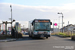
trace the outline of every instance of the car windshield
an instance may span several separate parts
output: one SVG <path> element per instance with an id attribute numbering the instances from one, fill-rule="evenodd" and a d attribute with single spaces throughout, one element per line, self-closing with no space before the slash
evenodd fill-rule
<path id="1" fill-rule="evenodd" d="M 38 30 L 43 31 L 49 31 L 50 29 L 50 23 L 48 22 L 36 22 L 35 25 L 35 30 L 38 31 Z"/>

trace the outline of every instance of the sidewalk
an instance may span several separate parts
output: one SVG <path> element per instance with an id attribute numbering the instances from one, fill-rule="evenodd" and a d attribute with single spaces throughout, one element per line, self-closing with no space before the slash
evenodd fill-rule
<path id="1" fill-rule="evenodd" d="M 16 41 L 16 39 L 12 38 L 14 39 L 10 38 L 8 39 L 6 39 L 0 40 L 0 42 L 5 42 Z"/>
<path id="2" fill-rule="evenodd" d="M 4 39 L 0 40 L 0 42 L 9 42 L 18 40 L 22 40 L 22 38 L 17 38 L 19 39 L 15 38 L 6 38 L 8 39 Z M 30 35 L 21 35 L 24 37 L 28 37 Z"/>

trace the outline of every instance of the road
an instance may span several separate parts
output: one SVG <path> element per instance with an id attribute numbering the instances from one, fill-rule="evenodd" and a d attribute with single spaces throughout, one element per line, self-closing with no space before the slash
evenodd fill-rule
<path id="1" fill-rule="evenodd" d="M 69 38 L 61 38 L 57 36 L 52 36 L 47 39 L 45 38 L 38 38 L 34 39 L 30 38 L 27 36 L 23 37 L 25 38 L 19 39 L 17 41 L 7 42 L 0 42 L 0 50 L 75 50 L 75 41 L 73 41 Z"/>

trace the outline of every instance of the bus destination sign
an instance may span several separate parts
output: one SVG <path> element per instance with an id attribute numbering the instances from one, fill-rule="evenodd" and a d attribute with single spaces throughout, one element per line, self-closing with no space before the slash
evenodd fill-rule
<path id="1" fill-rule="evenodd" d="M 50 22 L 47 20 L 36 20 L 38 21 L 34 21 L 37 22 Z"/>

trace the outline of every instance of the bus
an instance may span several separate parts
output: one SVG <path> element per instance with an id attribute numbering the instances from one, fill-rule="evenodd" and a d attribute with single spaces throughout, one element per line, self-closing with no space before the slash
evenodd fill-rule
<path id="1" fill-rule="evenodd" d="M 50 34 L 52 22 L 51 23 L 50 19 L 34 19 L 34 20 L 29 22 L 29 30 L 28 28 L 29 37 L 35 37 L 33 38 L 38 37 L 46 37 L 47 38 L 51 36 L 51 32 Z"/>

